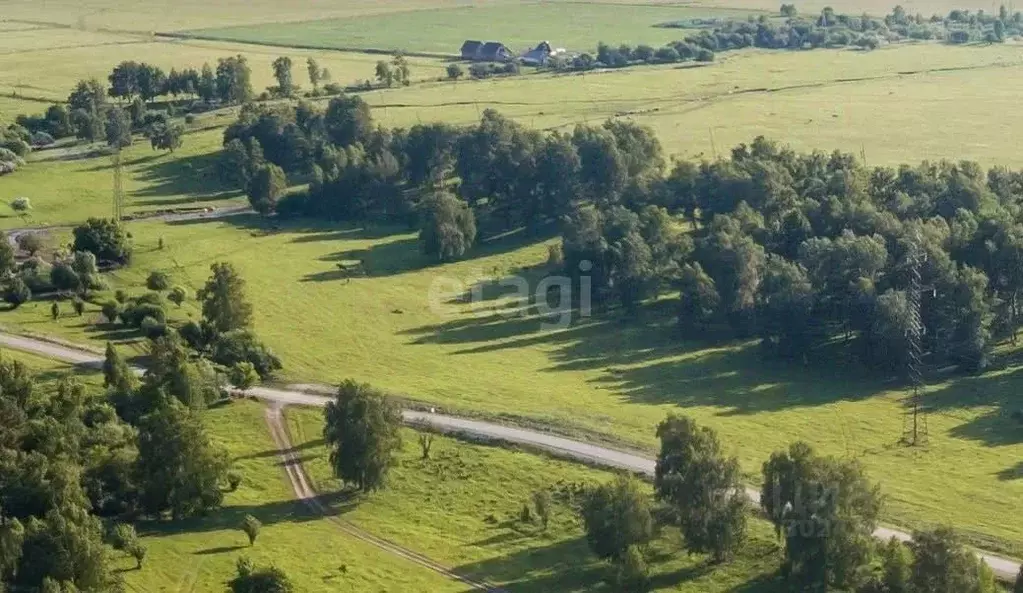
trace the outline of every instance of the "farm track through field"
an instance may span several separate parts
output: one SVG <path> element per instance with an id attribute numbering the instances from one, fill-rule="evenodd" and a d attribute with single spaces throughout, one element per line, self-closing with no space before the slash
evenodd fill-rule
<path id="1" fill-rule="evenodd" d="M 504 593 L 504 590 L 484 582 L 475 580 L 454 572 L 443 565 L 416 552 L 374 535 L 335 515 L 332 510 L 324 505 L 313 488 L 299 457 L 296 455 L 283 421 L 281 404 L 274 404 L 266 408 L 265 418 L 272 437 L 278 450 L 281 461 L 296 497 L 317 514 L 322 515 L 337 526 L 343 532 L 357 539 L 379 548 L 391 554 L 409 561 L 467 585 L 476 590 L 498 593 Z"/>

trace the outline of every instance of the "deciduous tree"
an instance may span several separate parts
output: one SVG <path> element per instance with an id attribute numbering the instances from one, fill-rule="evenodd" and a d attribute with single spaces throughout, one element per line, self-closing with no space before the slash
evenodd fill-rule
<path id="1" fill-rule="evenodd" d="M 694 552 L 712 554 L 715 560 L 720 562 L 732 556 L 745 542 L 749 506 L 742 482 L 737 458 L 726 457 L 714 431 L 705 427 L 700 427 L 688 417 L 670 415 L 658 426 L 657 435 L 661 442 L 655 473 L 655 490 L 657 498 L 670 506 L 672 517 L 680 526 L 687 548 Z"/>
<path id="2" fill-rule="evenodd" d="M 400 411 L 377 390 L 368 385 L 347 380 L 339 386 L 337 396 L 326 405 L 325 412 L 324 438 L 330 450 L 330 461 L 336 477 L 364 492 L 380 489 L 384 486 L 388 469 L 395 463 L 394 453 L 402 446 L 399 431 L 401 419 Z"/>
<path id="3" fill-rule="evenodd" d="M 231 263 L 219 262 L 211 265 L 211 276 L 202 289 L 198 290 L 198 298 L 202 304 L 203 319 L 219 332 L 223 333 L 238 329 L 244 329 L 250 326 L 252 321 L 252 307 L 245 294 L 245 283 Z"/>
<path id="4" fill-rule="evenodd" d="M 599 558 L 617 560 L 623 558 L 630 547 L 643 545 L 649 541 L 653 534 L 653 521 L 651 515 L 649 498 L 642 492 L 639 484 L 635 479 L 625 475 L 619 475 L 615 480 L 592 489 L 586 496 L 581 509 L 581 513 L 590 548 Z"/>

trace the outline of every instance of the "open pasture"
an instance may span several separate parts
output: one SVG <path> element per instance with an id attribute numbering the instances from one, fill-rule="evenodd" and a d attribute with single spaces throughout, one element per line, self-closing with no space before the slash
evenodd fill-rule
<path id="1" fill-rule="evenodd" d="M 450 409 L 511 416 L 614 436 L 648 449 L 654 444 L 654 427 L 670 411 L 679 411 L 717 429 L 728 449 L 738 455 L 749 480 L 755 481 L 768 454 L 800 438 L 830 454 L 860 458 L 889 497 L 886 521 L 911 527 L 949 521 L 988 547 L 1023 552 L 1023 526 L 1003 519 L 1017 511 L 1023 485 L 1020 465 L 1023 443 L 1010 413 L 1023 365 L 1010 359 L 1004 368 L 979 377 L 942 380 L 931 387 L 930 447 L 915 452 L 899 446 L 905 393 L 890 383 L 863 379 L 854 362 L 839 370 L 820 371 L 763 360 L 753 344 L 714 346 L 676 340 L 669 309 L 649 312 L 640 324 L 593 318 L 556 331 L 544 330 L 538 317 L 510 315 L 518 305 L 499 287 L 487 283 L 484 304 L 471 307 L 449 301 L 452 279 L 467 288 L 476 280 L 532 271 L 546 259 L 545 245 L 491 244 L 474 260 L 443 266 L 427 267 L 413 235 L 345 228 L 288 226 L 281 232 L 269 232 L 257 218 L 244 216 L 213 222 L 170 224 L 137 222 L 129 225 L 138 242 L 134 266 L 112 275 L 112 286 L 140 292 L 150 270 L 165 269 L 178 285 L 200 288 L 214 261 L 231 261 L 248 282 L 248 292 L 255 306 L 257 331 L 285 360 L 285 380 L 334 383 L 349 377 L 371 383 L 390 392 Z M 48 304 L 40 301 L 3 315 L 3 323 L 76 340 L 138 340 L 138 334 L 99 324 L 94 307 L 83 319 L 66 314 L 57 324 L 48 319 Z M 369 277 L 344 281 L 335 262 L 359 259 L 371 270 Z M 176 319 L 199 315 L 194 301 L 172 312 Z M 444 306 L 430 307 L 431 290 Z M 165 250 L 156 250 L 157 237 L 165 238 Z"/>
<path id="2" fill-rule="evenodd" d="M 546 2 L 519 4 L 471 5 L 463 7 L 338 19 L 321 19 L 305 22 L 265 24 L 250 27 L 206 28 L 188 32 L 199 36 L 245 42 L 346 49 L 396 50 L 457 55 L 464 39 L 502 42 L 515 52 L 531 48 L 544 39 L 554 45 L 572 50 L 593 52 L 600 40 L 616 46 L 621 43 L 659 45 L 684 37 L 685 31 L 655 25 L 686 19 L 719 17 L 744 18 L 752 12 L 719 8 L 693 8 L 686 6 L 652 5 L 622 5 L 595 3 Z"/>
<path id="3" fill-rule="evenodd" d="M 150 32 L 170 31 L 202 27 L 284 22 L 324 18 L 337 18 L 471 5 L 489 5 L 498 2 L 517 3 L 516 0 L 294 0 L 286 2 L 275 0 L 219 0 L 212 2 L 201 0 L 182 0 L 171 3 L 160 0 L 133 0 L 126 2 L 115 0 L 43 0 L 10 0 L 5 2 L 3 18 L 13 21 L 47 22 L 82 28 Z"/>
<path id="4" fill-rule="evenodd" d="M 429 83 L 408 89 L 367 92 L 363 98 L 375 107 L 373 116 L 389 125 L 408 126 L 420 121 L 442 120 L 457 124 L 473 124 L 483 109 L 492 108 L 535 128 L 569 130 L 578 123 L 598 124 L 610 117 L 626 117 L 655 129 L 668 154 L 689 158 L 710 158 L 758 135 L 779 139 L 801 150 L 865 152 L 869 164 L 896 164 L 926 159 L 971 159 L 993 164 L 1023 165 L 1014 137 L 1005 133 L 1006 118 L 1023 89 L 1023 50 L 1020 46 L 956 47 L 919 43 L 866 53 L 848 50 L 823 50 L 807 52 L 742 51 L 723 54 L 721 61 L 709 66 L 660 66 L 581 74 L 537 75 L 490 80 Z"/>

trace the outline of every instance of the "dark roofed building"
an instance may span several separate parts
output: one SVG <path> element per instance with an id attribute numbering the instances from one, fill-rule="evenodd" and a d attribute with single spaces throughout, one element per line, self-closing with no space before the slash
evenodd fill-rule
<path id="1" fill-rule="evenodd" d="M 481 49 L 479 59 L 485 61 L 507 61 L 513 58 L 512 52 L 505 46 L 498 42 L 486 42 Z"/>
<path id="2" fill-rule="evenodd" d="M 480 41 L 468 40 L 463 43 L 461 50 L 461 58 L 467 60 L 476 60 L 480 59 L 481 50 L 484 44 Z"/>
<path id="3" fill-rule="evenodd" d="M 543 41 L 534 48 L 522 55 L 522 63 L 529 65 L 542 66 L 546 64 L 553 52 L 553 50 L 548 41 Z"/>

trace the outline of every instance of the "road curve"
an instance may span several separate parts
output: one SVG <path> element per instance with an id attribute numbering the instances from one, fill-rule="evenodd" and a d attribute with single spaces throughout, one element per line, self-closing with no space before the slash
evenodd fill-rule
<path id="1" fill-rule="evenodd" d="M 403 417 L 406 423 L 422 424 L 443 432 L 468 434 L 472 436 L 505 441 L 548 451 L 563 456 L 603 466 L 626 470 L 649 476 L 654 474 L 655 462 L 650 458 L 569 439 L 538 431 L 422 411 L 402 410 Z M 0 345 L 57 359 L 79 365 L 95 367 L 102 365 L 103 357 L 94 353 L 39 339 L 0 333 Z M 283 405 L 295 405 L 323 407 L 330 398 L 303 392 L 263 387 L 255 387 L 246 392 L 249 396 Z M 1020 571 L 1020 564 L 1014 560 L 985 552 L 977 552 L 978 556 L 986 562 L 1000 580 L 1012 582 Z M 885 540 L 894 538 L 907 542 L 911 537 L 910 533 L 880 526 L 874 533 L 875 537 Z M 759 492 L 749 487 L 746 491 L 755 505 L 759 503 Z"/>

